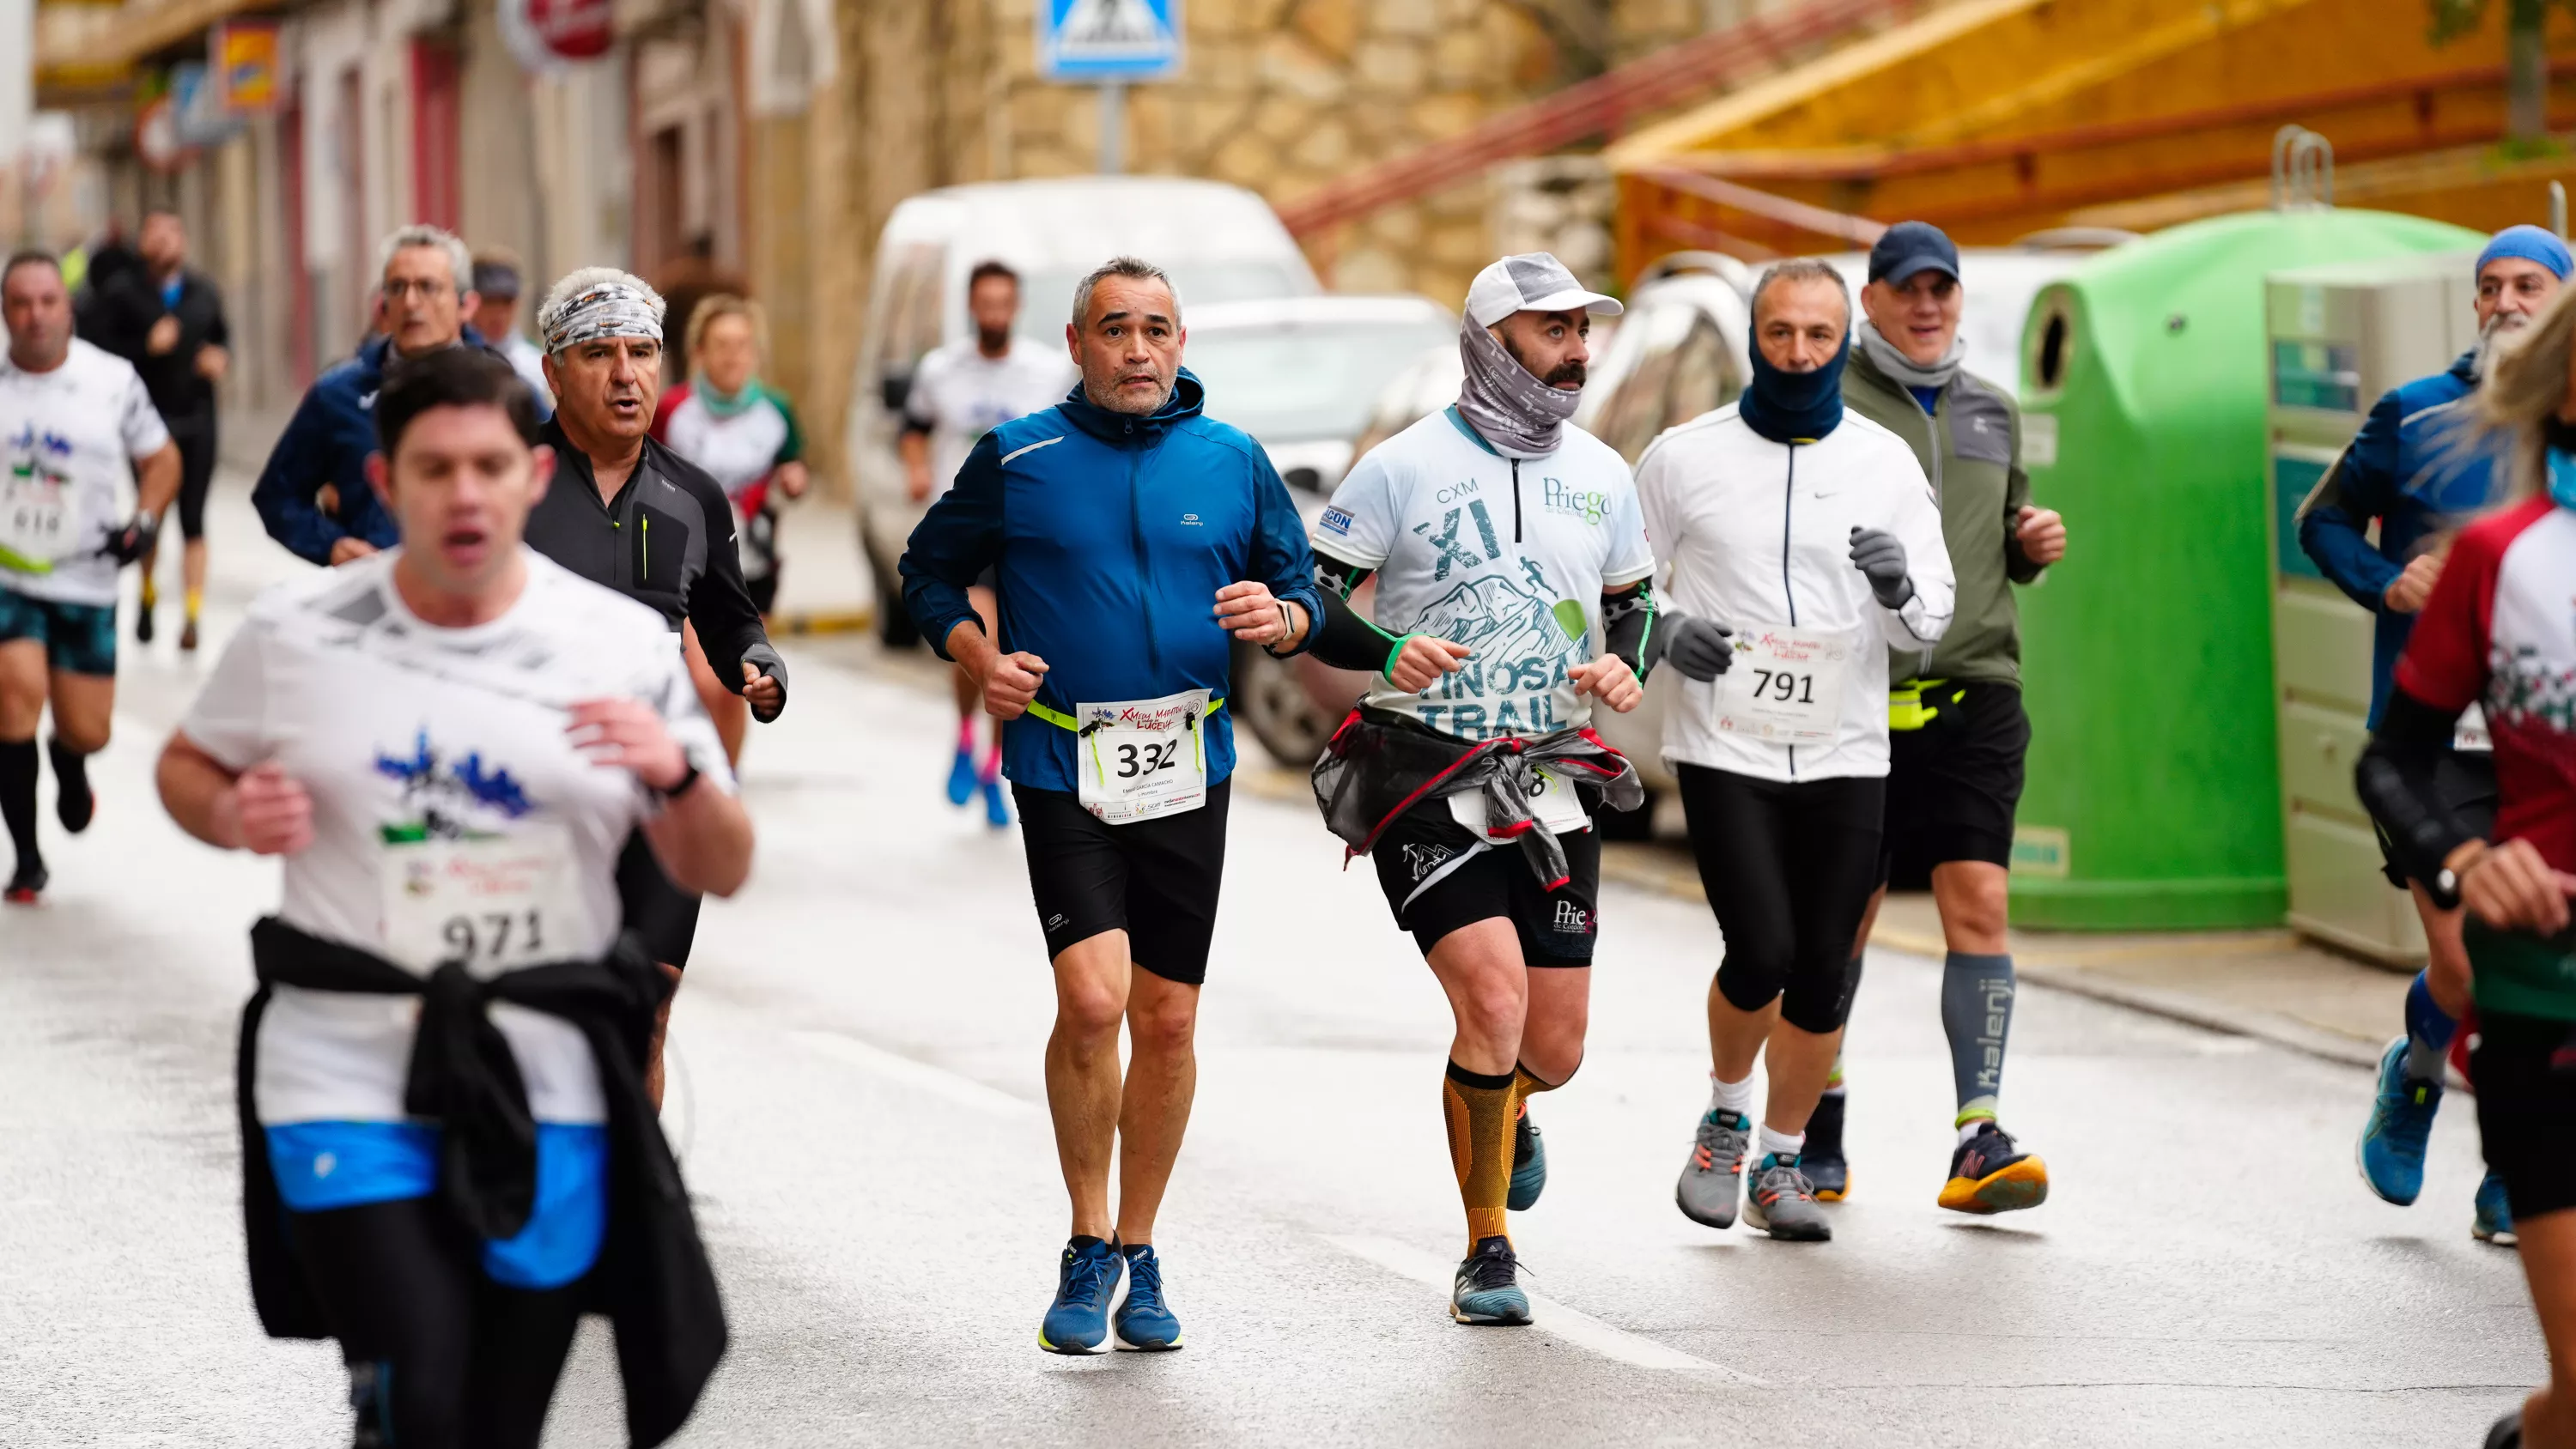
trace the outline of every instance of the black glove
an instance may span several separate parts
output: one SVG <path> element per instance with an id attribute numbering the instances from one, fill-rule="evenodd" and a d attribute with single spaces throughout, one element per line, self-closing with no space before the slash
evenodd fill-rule
<path id="1" fill-rule="evenodd" d="M 152 550 L 157 537 L 158 524 L 151 516 L 139 514 L 110 535 L 100 552 L 116 561 L 120 567 L 136 563 Z"/>
<path id="2" fill-rule="evenodd" d="M 1898 608 L 1914 595 L 1904 545 L 1892 535 L 1880 529 L 1855 527 L 1851 532 L 1850 559 L 1868 580 L 1873 593 L 1881 605 L 1892 610 Z"/>
<path id="3" fill-rule="evenodd" d="M 1734 651 L 1731 641 L 1732 628 L 1709 620 L 1675 613 L 1664 620 L 1663 658 L 1688 678 L 1701 682 L 1710 682 L 1726 672 L 1731 664 Z"/>

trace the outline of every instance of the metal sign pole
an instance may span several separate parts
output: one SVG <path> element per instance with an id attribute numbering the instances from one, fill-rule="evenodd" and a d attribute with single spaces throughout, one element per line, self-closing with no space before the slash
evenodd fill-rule
<path id="1" fill-rule="evenodd" d="M 1120 81 L 1106 81 L 1098 86 L 1098 173 L 1115 176 L 1123 171 L 1123 157 L 1126 122 L 1126 84 Z"/>

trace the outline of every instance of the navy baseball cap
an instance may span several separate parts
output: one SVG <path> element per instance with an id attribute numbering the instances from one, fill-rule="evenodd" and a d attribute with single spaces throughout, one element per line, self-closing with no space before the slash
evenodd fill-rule
<path id="1" fill-rule="evenodd" d="M 1900 285 L 1922 270 L 1936 269 L 1956 280 L 1960 274 L 1957 248 L 1939 228 L 1922 221 L 1905 221 L 1889 226 L 1870 250 L 1866 279 Z"/>

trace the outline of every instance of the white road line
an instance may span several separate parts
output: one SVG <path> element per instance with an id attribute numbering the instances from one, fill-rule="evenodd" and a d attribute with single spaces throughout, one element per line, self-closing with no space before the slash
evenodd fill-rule
<path id="1" fill-rule="evenodd" d="M 1036 1105 L 966 1076 L 876 1046 L 840 1032 L 802 1028 L 789 1033 L 792 1039 L 823 1054 L 976 1111 L 1000 1117 L 1026 1117 L 1038 1114 Z"/>
<path id="2" fill-rule="evenodd" d="M 1613 1326 L 1532 1292 L 1533 1327 L 1609 1359 L 1641 1368 L 1715 1377 L 1754 1387 L 1765 1387 L 1765 1381 Z M 1413 1280 L 1447 1292 L 1454 1280 L 1454 1265 L 1410 1246 L 1379 1237 L 1325 1235 L 1325 1240 L 1351 1254 Z"/>

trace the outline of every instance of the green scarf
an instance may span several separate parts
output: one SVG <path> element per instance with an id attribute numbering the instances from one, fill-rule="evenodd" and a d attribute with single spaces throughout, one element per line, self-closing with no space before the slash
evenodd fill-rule
<path id="1" fill-rule="evenodd" d="M 728 395 L 715 388 L 700 371 L 692 379 L 694 394 L 713 417 L 730 420 L 748 411 L 766 396 L 765 390 L 756 376 L 748 380 L 738 393 Z"/>

